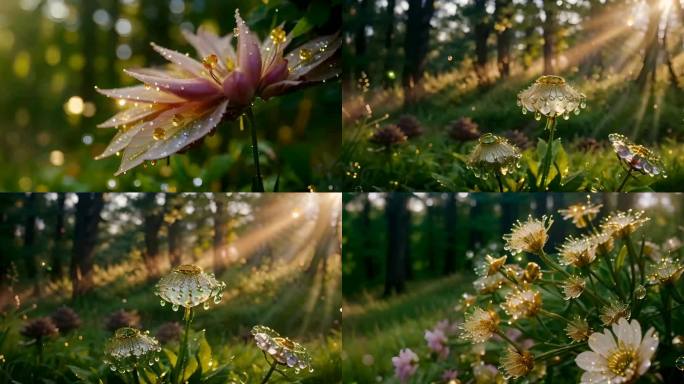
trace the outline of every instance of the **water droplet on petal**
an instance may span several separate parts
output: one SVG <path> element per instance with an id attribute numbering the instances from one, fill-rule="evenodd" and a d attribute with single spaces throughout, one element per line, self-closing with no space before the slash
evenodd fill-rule
<path id="1" fill-rule="evenodd" d="M 174 304 L 172 307 L 172 309 L 174 312 L 178 311 L 179 307 L 179 306 Z"/>
<path id="2" fill-rule="evenodd" d="M 675 365 L 680 371 L 684 371 L 684 355 L 680 355 L 675 361 Z"/>
<path id="3" fill-rule="evenodd" d="M 206 300 L 203 304 L 203 308 L 204 310 L 208 310 L 210 307 L 208 300 L 207 302 Z"/>
<path id="4" fill-rule="evenodd" d="M 539 119 L 540 121 L 542 116 L 540 112 L 536 112 L 535 115 L 535 120 L 539 121 Z"/>
<path id="5" fill-rule="evenodd" d="M 166 301 L 164 300 L 160 300 L 160 304 L 163 308 L 166 304 Z"/>
<path id="6" fill-rule="evenodd" d="M 635 294 L 636 298 L 640 300 L 645 298 L 644 297 L 646 296 L 646 289 L 643 285 L 639 284 L 635 289 Z"/>

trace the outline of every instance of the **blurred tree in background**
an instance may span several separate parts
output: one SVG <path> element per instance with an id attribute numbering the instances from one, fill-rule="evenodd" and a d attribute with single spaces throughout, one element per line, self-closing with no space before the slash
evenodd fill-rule
<path id="1" fill-rule="evenodd" d="M 307 0 L 20 0 L 0 2 L 0 78 L 6 90 L 0 95 L 0 122 L 4 134 L 0 140 L 0 163 L 7 165 L 0 171 L 0 190 L 16 191 L 123 190 L 176 191 L 207 190 L 247 190 L 251 187 L 252 169 L 248 132 L 240 130 L 238 122 L 223 122 L 215 134 L 195 149 L 152 167 L 138 169 L 121 177 L 113 177 L 120 159 L 93 160 L 105 147 L 114 135 L 113 130 L 95 128 L 97 124 L 107 119 L 117 108 L 116 104 L 95 92 L 94 87 L 109 88 L 130 85 L 135 82 L 121 71 L 126 68 L 165 64 L 164 59 L 149 46 L 150 41 L 178 51 L 195 54 L 181 36 L 182 29 L 194 30 L 203 26 L 223 35 L 234 30 L 234 10 L 239 9 L 249 25 L 264 39 L 273 26 L 284 21 L 288 31 L 297 26 L 302 41 L 319 35 L 335 33 L 341 29 L 341 1 Z M 255 104 L 256 123 L 262 136 L 263 161 L 269 176 L 265 184 L 272 189 L 278 177 L 280 190 L 335 189 L 326 172 L 337 158 L 340 130 L 340 92 L 337 80 L 329 82 L 287 96 Z"/>

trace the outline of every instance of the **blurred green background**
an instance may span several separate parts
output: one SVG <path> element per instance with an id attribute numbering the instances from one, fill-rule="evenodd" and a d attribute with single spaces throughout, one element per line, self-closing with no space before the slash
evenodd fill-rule
<path id="1" fill-rule="evenodd" d="M 294 42 L 292 48 L 318 35 L 334 33 L 341 28 L 341 5 L 339 1 L 305 0 L 13 0 L 0 2 L 0 78 L 5 87 L 0 97 L 0 164 L 6 164 L 0 171 L 0 191 L 94 191 L 121 190 L 162 191 L 249 190 L 253 174 L 248 130 L 241 131 L 237 122 L 225 122 L 201 145 L 156 166 L 139 167 L 121 177 L 113 177 L 120 159 L 113 157 L 98 161 L 93 160 L 108 144 L 116 131 L 95 128 L 117 110 L 114 101 L 96 93 L 93 86 L 105 88 L 129 86 L 136 83 L 121 71 L 125 68 L 161 65 L 166 62 L 148 45 L 152 41 L 177 51 L 195 53 L 182 37 L 181 30 L 207 26 L 224 35 L 234 28 L 234 13 L 237 8 L 251 27 L 263 38 L 275 22 L 286 22 L 285 29 L 289 31 L 300 21 L 308 31 Z M 337 157 L 340 138 L 340 108 L 341 94 L 338 80 L 329 82 L 255 105 L 255 117 L 260 137 L 261 159 L 267 189 L 272 190 L 279 175 L 279 190 L 335 189 L 326 174 Z"/>

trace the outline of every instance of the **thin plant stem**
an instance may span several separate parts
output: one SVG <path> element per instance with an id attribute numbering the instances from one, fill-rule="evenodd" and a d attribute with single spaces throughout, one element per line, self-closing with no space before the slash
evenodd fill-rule
<path id="1" fill-rule="evenodd" d="M 501 173 L 499 170 L 496 170 L 495 172 L 496 178 L 498 183 L 499 191 L 503 193 L 504 191 L 504 190 Z"/>
<path id="2" fill-rule="evenodd" d="M 185 356 L 187 352 L 188 338 L 190 325 L 192 318 L 192 308 L 185 308 L 184 316 L 185 324 L 184 335 L 182 344 L 180 346 L 179 354 L 177 358 L 176 365 L 173 370 L 172 375 L 172 381 L 175 380 L 179 383 L 181 383 L 183 378 Z"/>
<path id="3" fill-rule="evenodd" d="M 672 328 L 672 298 L 670 292 L 671 287 L 667 287 L 662 290 L 661 297 L 663 304 L 663 309 L 662 313 L 665 327 L 665 331 L 666 335 L 664 339 L 666 344 L 668 344 L 671 342 Z"/>
<path id="4" fill-rule="evenodd" d="M 535 361 L 542 361 L 550 357 L 553 357 L 559 354 L 575 349 L 586 346 L 586 342 L 576 344 L 572 344 L 552 350 L 543 353 L 535 357 Z"/>
<path id="5" fill-rule="evenodd" d="M 623 239 L 627 248 L 630 264 L 630 288 L 633 293 L 636 285 L 636 274 L 635 270 L 636 256 L 636 252 L 630 236 L 626 234 Z"/>
<path id="6" fill-rule="evenodd" d="M 255 174 L 252 188 L 252 192 L 264 192 L 263 180 L 260 169 L 259 156 L 258 141 L 256 129 L 252 108 L 251 107 L 247 109 L 246 114 L 249 120 L 250 126 L 252 145 L 252 150 L 255 169 Z"/>
<path id="7" fill-rule="evenodd" d="M 556 124 L 555 117 L 547 117 L 547 120 L 545 129 L 548 129 L 550 131 L 549 138 L 545 155 L 543 161 L 542 166 L 541 181 L 540 186 L 544 191 L 546 188 L 546 182 L 550 168 L 551 163 L 552 151 L 555 129 Z"/>
<path id="8" fill-rule="evenodd" d="M 504 332 L 498 331 L 497 330 L 496 334 L 506 341 L 512 346 L 519 352 L 522 353 L 522 351 L 520 347 L 512 340 L 507 336 L 506 336 Z"/>
<path id="9" fill-rule="evenodd" d="M 611 262 L 607 253 L 601 251 L 600 255 L 606 264 L 608 269 L 610 273 L 613 278 L 618 295 L 624 302 L 624 296 L 620 283 L 619 274 L 614 270 Z"/>
<path id="10" fill-rule="evenodd" d="M 276 363 L 274 362 L 270 365 L 270 369 L 269 370 L 261 382 L 261 384 L 263 384 L 267 383 L 272 375 L 276 368 Z"/>
<path id="11" fill-rule="evenodd" d="M 571 321 L 561 315 L 542 309 L 540 311 L 541 315 L 542 314 L 562 320 L 566 322 L 570 323 Z"/>
<path id="12" fill-rule="evenodd" d="M 136 384 L 140 384 L 141 383 L 140 378 L 140 376 L 137 368 L 136 367 L 133 371 L 133 373 L 134 379 Z"/>
<path id="13" fill-rule="evenodd" d="M 562 274 L 566 277 L 570 277 L 570 274 L 559 266 L 552 260 L 546 254 L 543 250 L 543 249 L 539 252 L 538 256 L 547 264 L 553 269 L 558 272 Z"/>
<path id="14" fill-rule="evenodd" d="M 621 192 L 630 177 L 631 175 L 632 177 L 632 168 L 630 168 L 622 182 L 619 187 L 617 191 L 617 192 Z"/>

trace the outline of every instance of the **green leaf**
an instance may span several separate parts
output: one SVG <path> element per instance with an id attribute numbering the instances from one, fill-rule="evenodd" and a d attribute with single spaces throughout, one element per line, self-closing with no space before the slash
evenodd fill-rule
<path id="1" fill-rule="evenodd" d="M 208 372 L 211 368 L 213 363 L 212 358 L 212 352 L 211 348 L 206 339 L 204 331 L 199 339 L 199 346 L 197 354 L 197 360 L 199 360 L 202 372 Z"/>
<path id="2" fill-rule="evenodd" d="M 619 252 L 619 253 L 615 261 L 615 270 L 619 273 L 621 269 L 624 265 L 625 259 L 628 253 L 627 248 L 627 247 L 623 245 Z"/>
<path id="3" fill-rule="evenodd" d="M 166 355 L 170 363 L 171 368 L 172 367 L 175 367 L 177 359 L 177 358 L 176 354 L 172 351 L 166 348 L 164 348 L 164 352 Z"/>
<path id="4" fill-rule="evenodd" d="M 189 356 L 189 361 L 185 364 L 185 368 L 183 376 L 183 381 L 187 381 L 193 374 L 197 369 L 199 365 L 196 358 L 192 356 Z"/>
<path id="5" fill-rule="evenodd" d="M 71 371 L 78 379 L 86 381 L 90 381 L 91 376 L 92 372 L 89 371 L 79 367 L 71 365 L 68 365 L 68 367 Z"/>
<path id="6" fill-rule="evenodd" d="M 235 157 L 230 154 L 221 154 L 223 155 L 213 156 L 202 173 L 202 178 L 205 183 L 208 183 L 219 180 L 223 175 L 227 174 L 230 169 L 235 162 Z"/>
<path id="7" fill-rule="evenodd" d="M 446 189 L 449 190 L 455 190 L 456 188 L 453 182 L 447 177 L 436 173 L 432 173 L 432 178 L 436 181 Z"/>
<path id="8" fill-rule="evenodd" d="M 292 30 L 291 32 L 292 38 L 293 39 L 302 35 L 308 32 L 313 28 L 313 25 L 306 16 L 305 18 L 300 19 Z"/>

